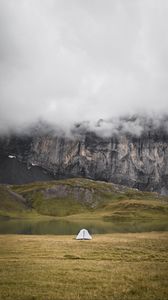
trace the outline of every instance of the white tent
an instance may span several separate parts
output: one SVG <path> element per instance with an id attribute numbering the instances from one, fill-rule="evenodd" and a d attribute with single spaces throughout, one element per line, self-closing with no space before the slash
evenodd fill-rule
<path id="1" fill-rule="evenodd" d="M 88 231 L 89 230 L 83 229 L 81 229 L 76 238 L 78 240 L 91 240 L 92 238 Z"/>

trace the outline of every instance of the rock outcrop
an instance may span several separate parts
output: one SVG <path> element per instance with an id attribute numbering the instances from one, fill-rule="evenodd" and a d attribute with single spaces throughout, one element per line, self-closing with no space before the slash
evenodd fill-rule
<path id="1" fill-rule="evenodd" d="M 105 138 L 98 136 L 92 132 L 87 132 L 70 138 L 54 136 L 51 134 L 37 134 L 31 137 L 15 137 L 1 140 L 1 147 L 0 156 L 15 155 L 17 160 L 26 163 L 27 168 L 41 167 L 56 178 L 77 177 L 82 177 L 111 182 L 137 188 L 141 190 L 157 191 L 162 194 L 168 194 L 168 135 L 164 130 L 158 129 L 144 132 L 139 136 L 134 136 L 127 133 L 116 134 L 111 137 Z"/>

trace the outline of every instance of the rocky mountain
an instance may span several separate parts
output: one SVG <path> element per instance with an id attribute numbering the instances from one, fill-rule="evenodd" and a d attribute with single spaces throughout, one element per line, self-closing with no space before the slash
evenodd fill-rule
<path id="1" fill-rule="evenodd" d="M 161 127 L 154 129 L 143 130 L 140 135 L 133 134 L 121 131 L 112 135 L 111 137 L 104 137 L 99 135 L 92 131 L 84 131 L 72 134 L 70 137 L 65 136 L 55 135 L 51 132 L 44 132 L 40 131 L 30 135 L 22 136 L 2 137 L 0 143 L 0 183 L 23 183 L 38 180 L 45 180 L 55 178 L 82 177 L 97 180 L 101 180 L 136 188 L 141 190 L 156 191 L 162 194 L 168 194 L 168 133 Z M 18 166 L 11 166 L 15 159 L 18 163 L 25 166 L 23 171 L 20 170 L 17 177 L 17 170 Z M 11 181 L 11 172 L 15 173 Z M 26 172 L 33 173 L 28 175 Z"/>

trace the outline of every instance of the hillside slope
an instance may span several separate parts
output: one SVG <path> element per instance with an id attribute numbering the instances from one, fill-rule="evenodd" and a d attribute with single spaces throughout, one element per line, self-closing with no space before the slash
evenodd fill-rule
<path id="1" fill-rule="evenodd" d="M 28 211 L 28 207 L 25 198 L 23 197 L 19 194 L 14 192 L 9 186 L 5 185 L 0 185 L 0 216 L 8 216 L 12 215 L 16 216 L 21 213 L 27 213 Z"/>
<path id="2" fill-rule="evenodd" d="M 73 178 L 75 179 L 70 179 L 35 183 L 20 185 L 7 186 L 3 185 L 0 186 L 0 209 L 1 215 L 12 215 L 13 212 L 19 215 L 24 212 L 28 215 L 34 213 L 40 215 L 62 217 L 74 215 L 82 217 L 99 218 L 103 218 L 108 221 L 119 219 L 156 218 L 168 218 L 168 197 L 160 196 L 156 193 L 142 192 L 135 189 L 130 189 L 126 187 L 110 183 L 102 182 L 79 178 Z"/>

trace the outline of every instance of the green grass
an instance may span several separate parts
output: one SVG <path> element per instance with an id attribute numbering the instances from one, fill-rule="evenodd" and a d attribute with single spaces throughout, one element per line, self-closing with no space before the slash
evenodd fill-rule
<path id="1" fill-rule="evenodd" d="M 29 212 L 29 210 L 26 204 L 24 199 L 19 195 L 15 193 L 11 190 L 9 186 L 5 185 L 0 185 L 0 216 L 13 216 L 11 217 L 20 216 L 26 216 Z"/>
<path id="2" fill-rule="evenodd" d="M 56 198 L 48 199 L 47 202 L 44 198 L 35 196 L 37 197 L 34 199 L 33 200 L 33 207 L 39 214 L 44 215 L 54 216 L 59 217 L 76 214 L 84 212 L 86 212 L 86 210 L 84 206 L 80 203 L 70 198 L 68 200 L 68 197 L 62 199 L 58 198 Z"/>
<path id="3" fill-rule="evenodd" d="M 24 236 L 14 235 L 0 236 L 0 299 L 7 300 L 110 300 L 168 300 L 168 233 L 144 233 L 142 234 L 114 234 L 93 236 L 93 240 L 89 241 L 76 241 L 73 236 Z"/>
<path id="4" fill-rule="evenodd" d="M 105 215 L 104 218 L 106 221 L 119 220 L 128 220 L 137 219 L 135 220 L 142 219 L 167 219 L 168 215 L 168 204 L 163 202 L 159 200 L 143 200 L 145 199 L 139 200 L 141 199 L 137 200 L 130 199 L 132 200 L 123 200 L 115 202 L 116 203 L 112 202 L 107 205 L 106 206 L 104 210 L 106 211 L 108 215 Z"/>
<path id="5" fill-rule="evenodd" d="M 38 182 L 24 185 L 6 186 L 0 186 L 0 215 L 19 217 L 24 216 L 31 217 L 41 215 L 60 217 L 74 216 L 76 218 L 81 215 L 87 219 L 88 217 L 103 219 L 107 221 L 120 220 L 151 219 L 167 219 L 168 215 L 168 197 L 161 196 L 156 193 L 144 192 L 117 185 L 111 183 L 101 182 L 80 178 L 43 182 Z"/>

